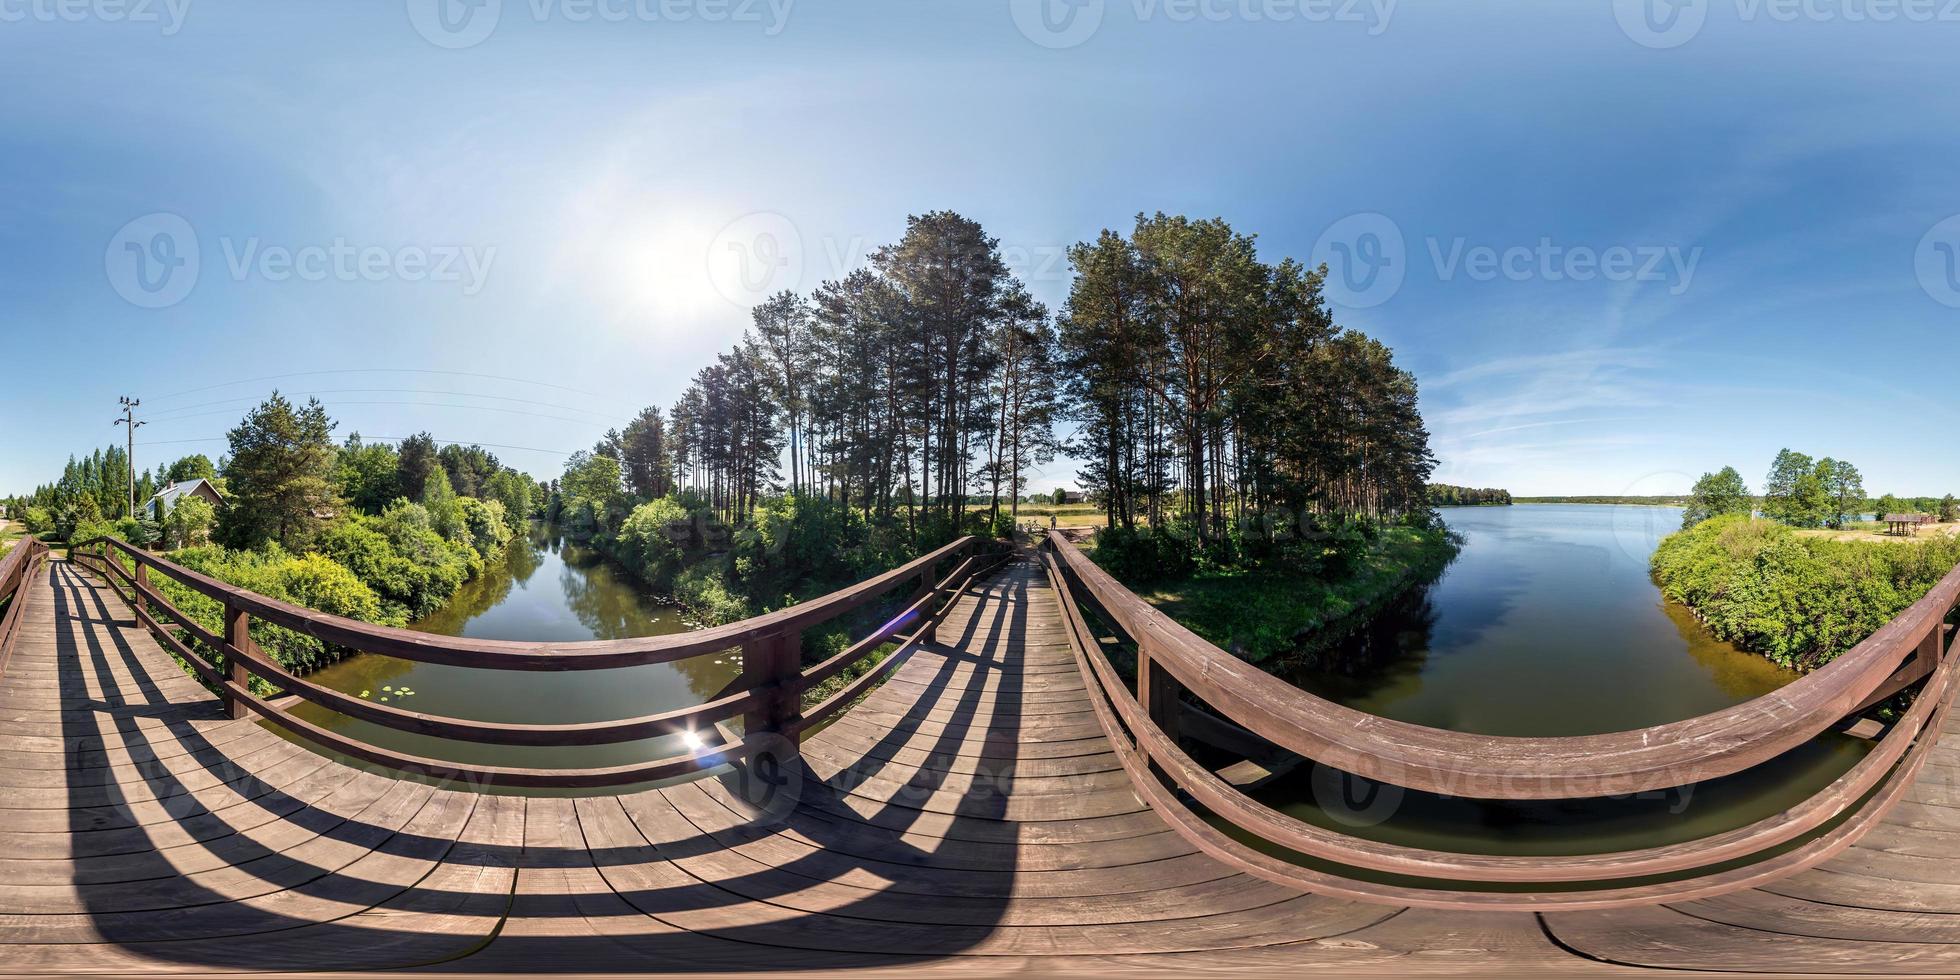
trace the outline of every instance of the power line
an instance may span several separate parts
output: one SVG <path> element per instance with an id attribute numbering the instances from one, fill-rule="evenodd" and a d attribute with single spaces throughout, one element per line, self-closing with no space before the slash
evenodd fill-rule
<path id="1" fill-rule="evenodd" d="M 556 403 L 498 395 L 469 392 L 410 388 L 344 388 L 291 392 L 292 395 L 310 397 L 337 394 L 419 394 L 431 396 L 476 398 L 530 405 L 599 416 L 611 422 L 631 423 L 608 413 Z M 246 396 L 174 407 L 153 414 L 152 418 L 191 417 L 181 414 L 194 409 L 226 405 L 244 405 L 258 400 L 257 396 Z"/>
<path id="2" fill-rule="evenodd" d="M 371 406 L 428 407 L 476 411 L 487 411 L 571 423 L 581 425 L 599 426 L 611 424 L 606 420 L 583 419 L 483 405 L 463 405 L 426 402 L 361 400 L 336 402 L 336 406 Z M 171 416 L 152 419 L 159 423 L 228 415 L 233 414 L 234 410 L 222 409 L 214 411 Z"/>
<path id="3" fill-rule="evenodd" d="M 520 378 L 488 374 L 427 369 L 387 368 L 363 368 L 359 369 L 336 369 L 291 373 L 230 381 L 185 390 L 155 397 L 167 399 L 239 385 L 281 380 L 291 378 L 330 375 L 391 373 L 426 374 L 475 378 L 485 380 L 531 385 L 565 391 L 596 398 L 605 397 L 593 392 L 562 385 Z"/>
<path id="4" fill-rule="evenodd" d="M 434 442 L 441 445 L 474 446 L 490 449 L 533 452 L 568 457 L 576 452 L 473 441 L 440 439 L 435 437 Z M 165 440 L 146 440 L 146 446 L 216 443 L 229 443 L 227 435 L 197 438 Z M 361 438 L 366 442 L 401 443 L 406 437 L 372 436 L 363 434 Z"/>

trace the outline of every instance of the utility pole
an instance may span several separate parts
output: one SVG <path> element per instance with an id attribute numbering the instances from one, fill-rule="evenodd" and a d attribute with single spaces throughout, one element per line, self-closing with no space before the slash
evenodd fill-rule
<path id="1" fill-rule="evenodd" d="M 140 400 L 124 396 L 119 399 L 125 416 L 116 420 L 114 424 L 125 425 L 127 430 L 126 471 L 128 487 L 128 516 L 134 519 L 136 515 L 135 465 L 133 452 L 134 432 L 136 428 L 147 423 L 134 420 L 133 413 L 140 404 Z"/>

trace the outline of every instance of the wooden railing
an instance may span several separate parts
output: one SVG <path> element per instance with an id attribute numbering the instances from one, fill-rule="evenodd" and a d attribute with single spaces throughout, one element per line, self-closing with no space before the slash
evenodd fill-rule
<path id="1" fill-rule="evenodd" d="M 403 772 L 482 787 L 591 788 L 627 785 L 676 777 L 764 753 L 793 753 L 799 735 L 850 705 L 933 636 L 936 623 L 970 580 L 1005 561 L 1009 552 L 998 543 L 969 536 L 898 568 L 818 599 L 732 624 L 682 634 L 619 640 L 547 644 L 458 638 L 374 625 L 295 606 L 224 583 L 113 538 L 88 540 L 71 548 L 71 561 L 96 573 L 132 607 L 138 620 L 227 702 L 234 719 L 255 714 L 326 749 Z M 422 714 L 348 695 L 289 672 L 255 643 L 249 629 L 254 617 L 334 646 L 424 663 L 509 671 L 597 670 L 659 664 L 739 649 L 743 671 L 727 690 L 701 705 L 628 719 L 561 725 L 506 724 Z M 281 692 L 341 714 L 399 731 L 478 743 L 519 746 L 579 746 L 618 743 L 667 735 L 688 735 L 693 751 L 659 760 L 604 768 L 552 769 L 471 765 L 414 756 L 358 741 L 296 716 L 282 699 L 253 693 L 253 676 Z M 829 659 L 803 666 L 801 633 L 847 614 L 915 582 L 902 611 Z M 223 628 L 211 631 L 166 600 L 152 583 L 153 572 L 223 607 Z M 874 654 L 888 641 L 899 644 L 890 656 L 806 710 L 803 693 Z M 737 737 L 721 724 L 740 717 L 743 729 Z"/>
<path id="2" fill-rule="evenodd" d="M 1126 590 L 1059 534 L 1049 533 L 1043 552 L 1092 704 L 1143 798 L 1195 846 L 1250 873 L 1310 890 L 1361 899 L 1429 907 L 1538 910 L 1603 908 L 1701 897 L 1745 888 L 1817 864 L 1852 844 L 1904 793 L 1928 755 L 1959 685 L 1946 643 L 1960 590 L 1960 568 L 1949 574 L 1918 602 L 1835 661 L 1771 694 L 1704 716 L 1633 731 L 1561 739 L 1483 736 L 1418 726 L 1363 713 L 1309 694 L 1213 646 Z M 1439 851 L 1390 844 L 1306 823 L 1260 803 L 1186 754 L 1178 734 L 1194 710 L 1215 724 L 1218 716 L 1278 749 L 1379 783 L 1445 795 L 1490 799 L 1584 799 L 1685 786 L 1759 766 L 1917 683 L 1916 700 L 1856 765 L 1803 803 L 1749 825 L 1686 843 L 1611 853 L 1564 856 L 1507 856 Z M 1123 676 L 1109 656 L 1106 637 L 1135 652 L 1134 679 Z"/>
<path id="3" fill-rule="evenodd" d="M 48 553 L 47 545 L 28 536 L 18 541 L 0 562 L 0 675 L 4 673 L 20 631 L 19 627 L 25 612 L 29 584 L 34 580 Z"/>

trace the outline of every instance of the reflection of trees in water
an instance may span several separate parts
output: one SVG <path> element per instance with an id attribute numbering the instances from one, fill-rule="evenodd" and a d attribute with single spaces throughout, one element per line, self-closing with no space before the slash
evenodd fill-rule
<path id="1" fill-rule="evenodd" d="M 346 694 L 359 695 L 363 690 L 378 696 L 384 686 L 390 686 L 417 666 L 406 660 L 364 653 L 336 663 L 311 674 L 308 680 Z M 293 715 L 335 731 L 355 721 L 351 718 L 311 703 L 294 705 Z"/>
<path id="2" fill-rule="evenodd" d="M 540 528 L 534 528 L 522 537 L 513 539 L 508 548 L 505 562 L 509 573 L 507 577 L 512 584 L 526 582 L 536 573 L 542 564 L 545 550 L 549 544 L 549 536 Z"/>
<path id="3" fill-rule="evenodd" d="M 559 556 L 564 567 L 560 580 L 567 606 L 584 627 L 600 639 L 616 639 L 686 632 L 680 608 L 660 603 L 642 592 L 643 586 L 610 559 L 594 550 L 566 540 L 559 540 Z M 670 666 L 687 681 L 693 693 L 705 697 L 719 692 L 740 670 L 739 651 L 730 651 L 676 661 Z"/>
<path id="4" fill-rule="evenodd" d="M 442 608 L 411 625 L 413 629 L 423 632 L 452 636 L 461 635 L 466 624 L 472 619 L 506 601 L 515 583 L 536 570 L 538 558 L 522 540 L 513 540 L 502 559 L 489 563 L 481 574 L 464 584 Z M 530 570 L 522 575 L 515 573 L 519 563 L 528 563 Z"/>
<path id="5" fill-rule="evenodd" d="M 672 666 L 687 682 L 692 693 L 704 699 L 717 694 L 741 672 L 739 648 L 674 662 Z"/>
<path id="6" fill-rule="evenodd" d="M 1714 638 L 1686 606 L 1661 599 L 1662 610 L 1681 634 L 1686 649 L 1724 696 L 1738 703 L 1772 692 L 1800 677 L 1800 673 L 1780 667 L 1762 656 L 1745 652 L 1726 642 Z"/>
<path id="7" fill-rule="evenodd" d="M 1420 673 L 1429 650 L 1439 614 L 1431 598 L 1429 585 L 1411 591 L 1340 642 L 1305 655 L 1287 675 L 1294 684 L 1320 696 L 1345 703 L 1371 695 L 1392 677 Z"/>

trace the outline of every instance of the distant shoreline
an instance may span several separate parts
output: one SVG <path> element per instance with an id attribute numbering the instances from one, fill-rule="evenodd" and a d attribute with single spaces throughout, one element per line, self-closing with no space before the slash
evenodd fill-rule
<path id="1" fill-rule="evenodd" d="M 1573 504 L 1586 505 L 1635 506 L 1664 507 L 1684 507 L 1687 502 L 1685 498 L 1663 497 L 1630 497 L 1622 498 L 1600 497 L 1571 498 L 1545 497 L 1531 498 L 1519 497 L 1514 499 L 1514 503 L 1518 505 Z"/>

